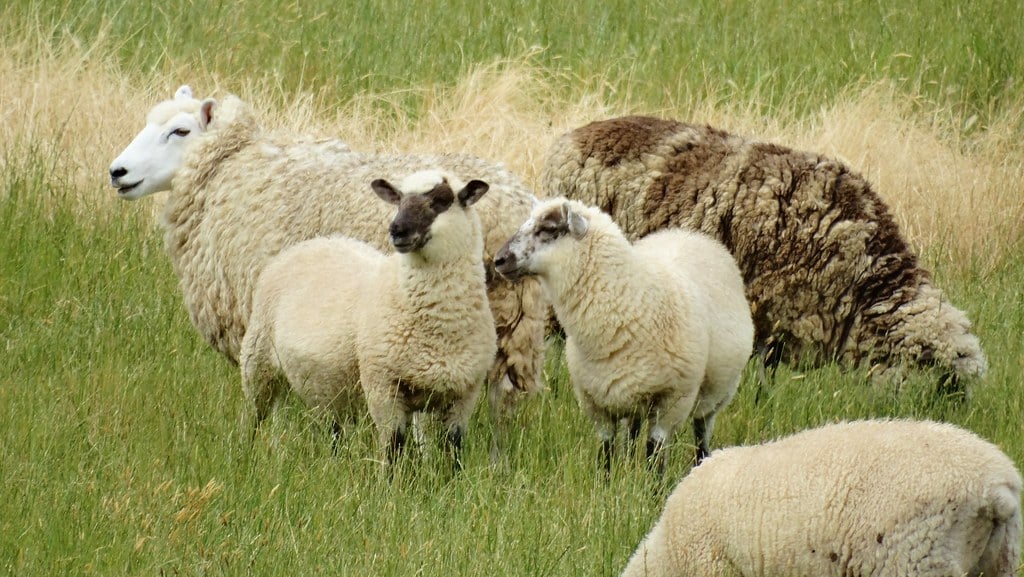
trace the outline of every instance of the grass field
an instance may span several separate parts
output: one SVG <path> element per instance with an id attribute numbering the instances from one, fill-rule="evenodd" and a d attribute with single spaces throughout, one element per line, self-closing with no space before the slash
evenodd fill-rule
<path id="1" fill-rule="evenodd" d="M 782 367 L 773 386 L 755 403 L 756 379 L 749 369 L 736 400 L 720 415 L 713 446 L 753 443 L 842 418 L 897 416 L 946 420 L 969 428 L 1000 445 L 1017 463 L 1024 463 L 1024 338 L 1024 144 L 1024 36 L 1015 33 L 1024 17 L 1021 2 L 654 2 L 441 2 L 141 3 L 98 0 L 45 2 L 11 0 L 0 9 L 0 424 L 0 571 L 13 575 L 616 575 L 660 511 L 664 490 L 636 463 L 619 463 L 608 483 L 597 472 L 597 440 L 573 400 L 556 342 L 545 373 L 550 390 L 524 406 L 505 469 L 488 463 L 490 425 L 481 409 L 469 434 L 465 472 L 452 478 L 437 458 L 409 459 L 390 484 L 381 480 L 369 421 L 351 427 L 335 456 L 323 425 L 294 401 L 277 412 L 251 447 L 240 440 L 242 397 L 237 370 L 205 344 L 190 324 L 156 221 L 163 197 L 120 203 L 107 185 L 107 165 L 141 128 L 147 108 L 187 82 L 201 95 L 235 93 L 254 103 L 266 125 L 340 136 L 361 150 L 462 150 L 504 162 L 534 184 L 548 144 L 562 131 L 597 118 L 642 111 L 716 126 L 841 157 L 874 182 L 939 285 L 973 320 L 992 367 L 966 405 L 935 396 L 933 375 L 916 374 L 900 386 L 868 383 L 864 372 Z M 669 480 L 689 470 L 690 432 L 681 433 L 670 457 Z"/>

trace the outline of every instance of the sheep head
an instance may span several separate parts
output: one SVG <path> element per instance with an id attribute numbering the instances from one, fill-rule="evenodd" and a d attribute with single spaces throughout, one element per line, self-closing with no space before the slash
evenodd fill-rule
<path id="1" fill-rule="evenodd" d="M 397 188 L 384 179 L 374 180 L 370 185 L 381 199 L 399 208 L 389 227 L 390 241 L 398 253 L 421 252 L 439 231 L 452 228 L 455 221 L 464 222 L 466 218 L 452 218 L 455 211 L 451 210 L 456 205 L 461 213 L 474 204 L 487 192 L 489 185 L 481 180 L 472 180 L 464 184 L 453 176 L 434 170 L 416 172 L 408 177 Z M 458 234 L 465 237 L 473 232 L 468 230 Z"/>
<path id="2" fill-rule="evenodd" d="M 145 126 L 113 162 L 109 171 L 112 185 L 121 199 L 132 200 L 171 188 L 171 182 L 182 165 L 185 151 L 189 143 L 206 130 L 213 118 L 216 100 L 208 99 L 201 102 L 193 97 L 190 87 L 185 84 L 177 90 L 174 98 L 157 104 L 148 114 Z"/>
<path id="3" fill-rule="evenodd" d="M 497 271 L 510 280 L 543 273 L 550 259 L 550 253 L 567 239 L 580 240 L 587 234 L 590 224 L 583 208 L 579 203 L 561 198 L 557 198 L 535 204 L 529 218 L 503 246 L 495 256 L 494 264 Z"/>

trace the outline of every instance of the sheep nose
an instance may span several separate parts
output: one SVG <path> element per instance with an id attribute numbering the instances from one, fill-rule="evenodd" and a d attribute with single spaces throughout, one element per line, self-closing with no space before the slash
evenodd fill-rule
<path id="1" fill-rule="evenodd" d="M 409 235 L 408 227 L 401 224 L 397 222 L 393 222 L 389 227 L 389 234 L 394 238 L 400 238 Z"/>
<path id="2" fill-rule="evenodd" d="M 109 172 L 112 179 L 116 179 L 125 176 L 128 172 L 126 168 L 122 167 L 111 167 Z"/>
<path id="3" fill-rule="evenodd" d="M 499 268 L 503 266 L 507 261 L 507 257 L 508 257 L 507 253 L 499 252 L 494 259 L 494 265 Z"/>

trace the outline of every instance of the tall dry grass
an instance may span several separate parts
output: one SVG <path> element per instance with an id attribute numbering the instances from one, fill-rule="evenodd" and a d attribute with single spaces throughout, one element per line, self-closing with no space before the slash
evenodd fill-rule
<path id="1" fill-rule="evenodd" d="M 315 92 L 302 92 L 285 100 L 273 77 L 251 78 L 242 86 L 224 86 L 214 75 L 177 65 L 175 77 L 140 81 L 116 68 L 99 41 L 86 48 L 71 40 L 53 46 L 30 36 L 0 57 L 0 101 L 5 102 L 0 119 L 0 141 L 4 166 L 16 162 L 28 148 L 48 155 L 78 196 L 104 196 L 108 164 L 141 127 L 146 113 L 154 102 L 169 97 L 180 83 L 191 83 L 199 96 L 236 93 L 253 104 L 267 127 L 339 136 L 357 150 L 389 152 L 461 151 L 500 161 L 535 185 L 548 146 L 560 133 L 590 121 L 625 113 L 651 113 L 693 122 L 707 122 L 753 137 L 842 158 L 854 169 L 865 174 L 891 206 L 905 234 L 916 248 L 960 266 L 994 267 L 1020 239 L 1024 208 L 1017 191 L 1024 175 L 1024 155 L 1018 143 L 1024 104 L 1006 112 L 1000 122 L 961 134 L 972 121 L 924 104 L 884 83 L 855 87 L 809 116 L 781 109 L 765 115 L 754 102 L 689 101 L 654 111 L 620 96 L 609 100 L 603 78 L 584 79 L 540 67 L 534 53 L 476 66 L 455 85 L 413 86 L 389 93 L 361 95 L 339 104 Z M 412 94 L 421 105 L 414 111 L 400 105 Z M 561 88 L 567 84 L 577 87 L 568 98 Z"/>

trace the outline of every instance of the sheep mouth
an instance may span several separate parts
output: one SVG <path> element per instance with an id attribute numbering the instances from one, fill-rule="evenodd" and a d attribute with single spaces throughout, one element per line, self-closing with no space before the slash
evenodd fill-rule
<path id="1" fill-rule="evenodd" d="M 510 265 L 502 263 L 504 264 L 495 266 L 495 269 L 501 276 L 510 281 L 514 281 L 526 276 L 527 272 L 523 267 L 518 266 L 518 264 L 514 263 Z"/>
<path id="2" fill-rule="evenodd" d="M 424 247 L 430 239 L 430 236 L 423 236 L 416 235 L 412 236 L 407 236 L 399 237 L 391 236 L 390 240 L 396 251 L 403 254 L 413 252 Z"/>
<path id="3" fill-rule="evenodd" d="M 132 191 L 139 187 L 142 183 L 144 179 L 131 184 L 121 184 L 119 185 L 115 184 L 117 191 L 118 196 L 126 196 Z"/>
<path id="4" fill-rule="evenodd" d="M 404 254 L 416 251 L 424 246 L 426 242 L 421 242 L 419 239 L 407 238 L 396 239 L 392 237 L 392 244 L 397 252 Z"/>

